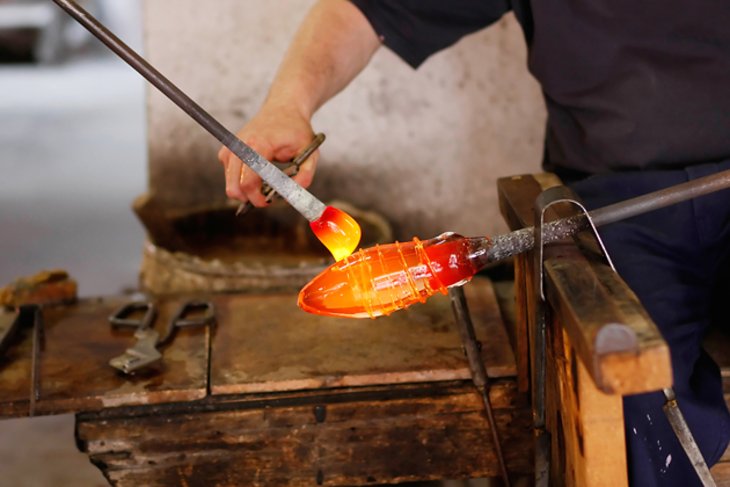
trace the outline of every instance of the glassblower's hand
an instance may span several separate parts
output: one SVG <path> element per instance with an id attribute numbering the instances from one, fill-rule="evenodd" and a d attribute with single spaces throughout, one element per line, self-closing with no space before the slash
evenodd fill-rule
<path id="1" fill-rule="evenodd" d="M 264 106 L 258 114 L 236 134 L 240 139 L 269 161 L 287 162 L 293 158 L 310 143 L 313 137 L 313 131 L 309 120 L 293 110 L 280 109 Z M 262 207 L 267 205 L 265 196 L 261 192 L 261 178 L 239 159 L 225 146 L 218 151 L 218 159 L 224 167 L 227 197 L 244 202 L 250 201 L 255 207 Z M 297 183 L 306 188 L 311 184 L 319 155 L 318 149 L 300 166 L 299 171 L 293 178 Z"/>

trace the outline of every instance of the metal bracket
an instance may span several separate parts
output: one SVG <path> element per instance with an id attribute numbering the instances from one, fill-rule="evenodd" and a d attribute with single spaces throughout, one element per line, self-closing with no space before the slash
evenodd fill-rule
<path id="1" fill-rule="evenodd" d="M 536 199 L 535 207 L 536 223 L 534 227 L 536 272 L 538 272 L 539 295 L 541 300 L 545 301 L 544 286 L 543 257 L 543 229 L 545 212 L 551 206 L 558 203 L 569 203 L 578 207 L 585 217 L 606 259 L 609 266 L 615 271 L 613 263 L 601 239 L 596 227 L 590 214 L 583 204 L 579 200 L 577 195 L 569 188 L 565 186 L 557 186 L 546 189 Z"/>

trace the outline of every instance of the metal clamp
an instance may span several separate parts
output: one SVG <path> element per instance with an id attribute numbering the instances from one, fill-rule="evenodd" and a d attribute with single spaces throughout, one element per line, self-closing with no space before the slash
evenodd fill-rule
<path id="1" fill-rule="evenodd" d="M 159 349 L 170 342 L 174 337 L 177 328 L 199 326 L 212 326 L 215 322 L 215 308 L 212 302 L 206 301 L 188 301 L 183 303 L 171 320 L 167 324 L 164 336 L 160 339 L 160 335 L 153 327 L 157 314 L 155 304 L 148 302 L 134 302 L 124 305 L 108 318 L 113 327 L 135 327 L 135 344 L 120 355 L 111 359 L 109 365 L 126 374 L 131 374 L 157 363 L 163 358 Z M 143 313 L 141 319 L 133 319 L 132 315 Z"/>

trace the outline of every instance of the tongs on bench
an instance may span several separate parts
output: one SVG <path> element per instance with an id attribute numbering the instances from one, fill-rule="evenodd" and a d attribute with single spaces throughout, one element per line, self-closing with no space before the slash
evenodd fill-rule
<path id="1" fill-rule="evenodd" d="M 109 365 L 126 374 L 132 374 L 142 369 L 147 368 L 161 361 L 162 355 L 159 349 L 170 342 L 178 328 L 187 327 L 210 326 L 215 323 L 215 308 L 212 302 L 206 301 L 188 301 L 183 304 L 167 324 L 164 336 L 160 338 L 159 332 L 155 330 L 153 326 L 157 316 L 157 310 L 154 303 L 145 301 L 127 303 L 109 317 L 109 321 L 113 328 L 128 327 L 134 327 L 136 343 L 122 354 L 109 360 Z M 132 317 L 144 313 L 140 319 Z"/>

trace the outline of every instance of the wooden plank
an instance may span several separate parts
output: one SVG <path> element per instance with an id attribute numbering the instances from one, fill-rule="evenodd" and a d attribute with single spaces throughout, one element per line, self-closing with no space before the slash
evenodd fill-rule
<path id="1" fill-rule="evenodd" d="M 573 244 L 567 245 L 554 245 L 547 253 L 550 257 L 545 261 L 546 287 L 549 301 L 557 311 L 578 355 L 591 374 L 597 387 L 605 392 L 624 395 L 657 390 L 672 386 L 672 372 L 668 346 L 635 295 L 599 256 L 592 256 L 590 262 Z"/>
<path id="2" fill-rule="evenodd" d="M 622 396 L 606 394 L 597 389 L 584 365 L 577 358 L 566 329 L 558 326 L 553 326 L 548 352 L 547 395 L 547 429 L 552 432 L 551 441 L 551 485 L 591 487 L 618 487 L 628 485 L 622 400 Z"/>
<path id="3" fill-rule="evenodd" d="M 211 369 L 211 390 L 213 394 L 230 394 L 415 382 L 465 379 L 471 377 L 454 321 L 448 297 L 439 295 L 424 303 L 376 320 L 323 317 L 305 313 L 297 308 L 295 298 L 292 294 L 268 295 L 241 295 L 227 300 L 218 307 L 221 325 L 214 336 Z M 516 367 L 490 281 L 479 278 L 464 286 L 478 339 L 483 343 L 482 353 L 490 377 L 514 376 Z"/>
<path id="4" fill-rule="evenodd" d="M 730 462 L 726 462 L 722 463 L 719 463 L 711 468 L 711 473 L 716 483 L 716 487 L 730 487 Z"/>
<path id="5" fill-rule="evenodd" d="M 195 400 L 206 396 L 208 352 L 208 330 L 188 328 L 178 331 L 174 341 L 164 349 L 162 361 L 157 370 L 126 377 L 107 364 L 111 358 L 122 353 L 135 342 L 131 330 L 113 330 L 106 318 L 129 299 L 124 296 L 83 300 L 73 305 L 50 307 L 43 310 L 45 345 L 40 356 L 40 397 L 36 406 L 37 415 L 92 410 L 123 405 Z M 27 414 L 29 405 L 31 350 L 31 335 L 29 330 L 23 330 L 23 340 L 10 349 L 0 370 L 0 416 L 21 416 Z M 164 326 L 179 306 L 182 300 L 172 299 L 159 300 L 157 326 L 164 333 Z"/>
<path id="6" fill-rule="evenodd" d="M 478 395 L 469 382 L 415 385 L 401 385 L 327 391 L 271 394 L 252 399 L 250 395 L 234 401 L 191 411 L 166 409 L 164 414 L 146 408 L 135 408 L 138 414 L 129 417 L 124 410 L 100 415 L 77 416 L 77 435 L 81 446 L 115 486 L 222 485 L 271 486 L 300 485 L 364 485 L 406 481 L 498 475 L 498 467 L 491 443 L 489 427 Z M 501 380 L 495 382 L 491 395 L 509 469 L 514 474 L 529 474 L 532 468 L 530 414 L 522 395 L 517 392 L 513 381 Z"/>

